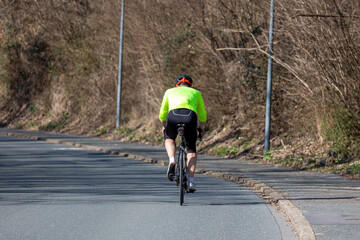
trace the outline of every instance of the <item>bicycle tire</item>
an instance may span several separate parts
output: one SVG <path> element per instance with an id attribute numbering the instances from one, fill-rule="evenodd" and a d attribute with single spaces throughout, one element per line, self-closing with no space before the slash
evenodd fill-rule
<path id="1" fill-rule="evenodd" d="M 183 166 L 185 161 L 184 160 L 185 155 L 183 151 L 181 150 L 180 149 L 179 156 L 180 173 L 179 180 L 179 188 L 180 200 L 180 204 L 181 206 L 184 202 L 184 195 L 185 191 L 184 180 L 184 166 Z"/>

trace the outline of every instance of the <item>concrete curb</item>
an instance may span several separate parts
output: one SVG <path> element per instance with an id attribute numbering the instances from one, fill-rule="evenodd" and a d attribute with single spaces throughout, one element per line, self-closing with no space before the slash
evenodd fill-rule
<path id="1" fill-rule="evenodd" d="M 237 183 L 242 184 L 254 190 L 260 194 L 263 199 L 268 201 L 277 205 L 282 212 L 288 217 L 297 235 L 298 239 L 303 240 L 315 240 L 316 238 L 313 230 L 310 224 L 302 213 L 291 201 L 286 199 L 280 192 L 270 187 L 263 183 L 250 178 L 225 172 L 207 171 L 203 169 L 197 169 L 196 172 L 202 174 L 213 177 L 231 181 Z M 105 153 L 129 158 L 147 163 L 155 164 L 163 166 L 168 166 L 166 161 L 149 158 L 139 155 L 124 152 L 108 150 L 100 147 L 59 140 L 22 134 L 14 133 L 0 132 L 1 135 L 9 136 L 38 141 L 43 141 L 51 143 L 60 144 L 82 148 L 87 150 Z"/>
<path id="2" fill-rule="evenodd" d="M 271 202 L 277 205 L 282 212 L 288 217 L 293 227 L 297 234 L 297 237 L 301 240 L 315 240 L 316 238 L 310 224 L 302 213 L 291 201 L 286 199 L 280 192 L 270 187 L 263 183 L 250 178 L 246 178 L 238 175 L 238 176 L 229 173 L 211 172 L 202 173 L 212 177 L 220 178 L 241 184 L 242 184 L 256 191 L 260 194 L 263 199 Z"/>

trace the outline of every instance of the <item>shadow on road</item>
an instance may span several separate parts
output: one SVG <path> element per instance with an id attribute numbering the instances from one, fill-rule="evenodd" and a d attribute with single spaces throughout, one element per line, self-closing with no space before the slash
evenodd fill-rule
<path id="1" fill-rule="evenodd" d="M 170 183 L 165 176 L 166 168 L 152 165 L 125 158 L 47 143 L 19 140 L 8 141 L 0 141 L 0 204 L 18 204 L 41 203 L 51 204 L 76 203 L 131 202 L 147 203 L 170 202 L 178 203 L 178 189 L 174 183 Z M 190 204 L 209 205 L 264 204 L 253 193 L 237 185 L 220 180 L 197 175 L 198 191 L 194 194 L 187 194 L 185 201 Z"/>

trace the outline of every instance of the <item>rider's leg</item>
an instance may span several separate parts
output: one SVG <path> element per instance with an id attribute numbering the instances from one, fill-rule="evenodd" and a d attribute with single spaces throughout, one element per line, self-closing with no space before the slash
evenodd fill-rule
<path id="1" fill-rule="evenodd" d="M 174 140 L 172 139 L 166 139 L 165 142 L 165 147 L 169 157 L 169 163 L 167 172 L 167 176 L 170 181 L 173 181 L 175 177 L 175 159 L 176 145 Z"/>
<path id="2" fill-rule="evenodd" d="M 197 154 L 195 153 L 188 153 L 187 156 L 187 169 L 188 175 L 190 178 L 194 178 L 194 176 L 196 168 L 197 158 Z"/>
<path id="3" fill-rule="evenodd" d="M 196 186 L 194 182 L 194 176 L 196 167 L 197 157 L 196 153 L 188 153 L 187 156 L 187 163 L 188 181 L 188 188 L 189 192 L 195 192 L 196 190 Z"/>
<path id="4" fill-rule="evenodd" d="M 176 145 L 174 140 L 172 139 L 166 139 L 165 142 L 165 146 L 169 159 L 173 157 L 175 157 L 176 149 Z"/>

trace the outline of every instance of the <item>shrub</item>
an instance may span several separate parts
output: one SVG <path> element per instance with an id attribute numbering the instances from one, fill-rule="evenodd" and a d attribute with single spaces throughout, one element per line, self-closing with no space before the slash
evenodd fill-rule
<path id="1" fill-rule="evenodd" d="M 348 155 L 350 150 L 354 150 L 354 146 L 356 146 L 360 143 L 357 137 L 359 133 L 359 127 L 357 124 L 357 120 L 358 118 L 351 113 L 350 110 L 342 108 L 343 109 L 336 109 L 325 115 L 324 120 L 322 127 L 325 139 L 332 142 L 335 153 L 340 157 L 344 157 Z"/>
<path id="2" fill-rule="evenodd" d="M 230 147 L 231 146 L 227 147 L 223 147 L 219 148 L 215 154 L 218 156 L 224 156 L 233 155 L 237 154 L 238 150 L 238 149 L 234 147 Z"/>
<path id="3" fill-rule="evenodd" d="M 356 163 L 355 163 L 353 164 L 352 164 L 346 167 L 346 173 L 353 175 L 355 175 L 360 174 L 360 164 Z"/>

